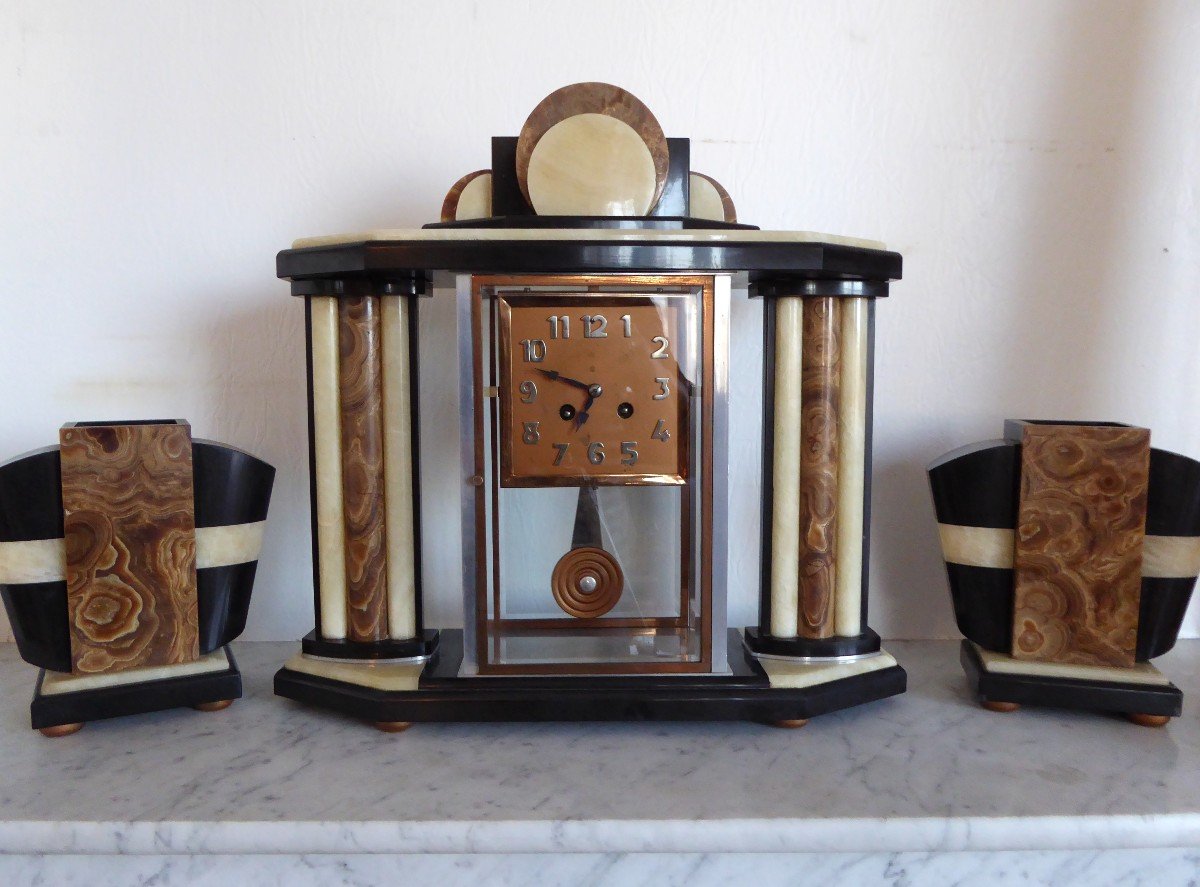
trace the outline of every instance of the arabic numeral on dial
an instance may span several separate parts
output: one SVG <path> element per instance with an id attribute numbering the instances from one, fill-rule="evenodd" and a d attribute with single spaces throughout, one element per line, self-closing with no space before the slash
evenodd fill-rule
<path id="1" fill-rule="evenodd" d="M 606 333 L 607 319 L 602 315 L 585 315 L 581 318 L 585 326 L 584 334 L 585 338 L 606 338 L 608 334 Z"/>
<path id="2" fill-rule="evenodd" d="M 636 448 L 637 444 L 635 441 L 627 441 L 621 443 L 621 453 L 626 457 L 621 460 L 622 465 L 633 466 L 638 461 L 638 452 Z"/>
<path id="3" fill-rule="evenodd" d="M 664 419 L 658 419 L 654 430 L 652 433 L 651 437 L 666 443 L 670 437 L 670 433 L 666 428 L 666 424 Z"/>
<path id="4" fill-rule="evenodd" d="M 652 353 L 651 357 L 657 359 L 662 359 L 668 357 L 668 339 L 664 336 L 656 336 L 652 338 L 652 342 L 657 343 L 659 347 Z"/>
<path id="5" fill-rule="evenodd" d="M 528 445 L 534 445 L 538 443 L 540 439 L 539 427 L 540 422 L 535 421 L 531 422 L 523 422 L 523 428 L 522 441 Z"/>
<path id="6" fill-rule="evenodd" d="M 631 315 L 627 314 L 621 317 L 624 329 L 624 337 L 628 338 L 632 336 L 632 326 Z"/>
<path id="7" fill-rule="evenodd" d="M 557 466 L 561 465 L 566 454 L 569 448 L 569 443 L 554 443 L 553 447 L 558 451 L 553 461 L 553 465 Z"/>
<path id="8" fill-rule="evenodd" d="M 547 347 L 544 340 L 536 339 L 526 339 L 521 341 L 524 351 L 524 362 L 539 363 L 544 361 L 547 353 Z"/>
<path id="9" fill-rule="evenodd" d="M 605 457 L 604 446 L 603 442 L 593 442 L 588 446 L 587 455 L 589 462 L 594 465 L 598 465 L 603 463 Z"/>
<path id="10" fill-rule="evenodd" d="M 552 339 L 559 339 L 561 329 L 561 338 L 565 339 L 569 338 L 569 318 L 566 314 L 561 316 L 551 316 L 547 319 L 550 326 L 550 335 Z"/>
<path id="11" fill-rule="evenodd" d="M 669 378 L 663 377 L 656 377 L 655 381 L 658 383 L 661 389 L 661 393 L 653 395 L 652 399 L 657 400 L 665 400 L 669 395 Z"/>
<path id="12" fill-rule="evenodd" d="M 537 395 L 537 388 L 535 383 L 529 380 L 520 382 L 519 389 L 521 396 L 521 402 L 525 404 L 531 404 L 535 402 Z"/>

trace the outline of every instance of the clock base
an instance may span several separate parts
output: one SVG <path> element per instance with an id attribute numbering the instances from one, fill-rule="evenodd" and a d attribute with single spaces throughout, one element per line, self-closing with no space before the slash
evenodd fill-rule
<path id="1" fill-rule="evenodd" d="M 743 647 L 741 632 L 729 630 L 728 675 L 706 675 L 460 677 L 462 630 L 444 629 L 437 653 L 410 678 L 397 672 L 395 688 L 381 684 L 378 674 L 367 674 L 367 667 L 336 663 L 322 675 L 322 662 L 305 659 L 304 670 L 286 666 L 275 675 L 275 694 L 371 722 L 576 721 L 688 721 L 746 720 L 769 724 L 794 722 L 903 693 L 907 674 L 886 653 L 870 667 L 849 674 L 842 665 L 817 675 L 818 665 L 803 678 L 797 677 L 797 667 L 781 677 L 777 663 L 769 663 L 773 675 Z M 362 669 L 361 682 L 349 669 Z"/>
<path id="2" fill-rule="evenodd" d="M 960 660 L 973 693 L 984 707 L 994 711 L 1014 712 L 1022 705 L 1102 711 L 1125 715 L 1134 723 L 1147 726 L 1161 726 L 1170 718 L 1181 714 L 1183 693 L 1151 667 L 1144 670 L 1154 680 L 1105 680 L 1053 674 L 1057 669 L 1052 665 L 1040 674 L 999 671 L 1001 660 L 1012 661 L 1010 657 L 981 653 L 974 643 L 965 639 L 960 646 Z M 1117 669 L 1095 669 L 1098 678 Z"/>
<path id="3" fill-rule="evenodd" d="M 74 732 L 85 722 L 188 706 L 202 712 L 222 710 L 242 695 L 241 674 L 229 649 L 225 646 L 213 655 L 217 669 L 188 673 L 196 664 L 188 663 L 181 666 L 165 666 L 154 671 L 167 675 L 151 680 L 133 681 L 78 690 L 69 690 L 69 679 L 52 679 L 44 669 L 40 672 L 31 706 L 31 726 L 48 736 L 62 736 Z M 49 693 L 51 679 L 60 685 Z M 177 668 L 184 673 L 173 676 L 169 673 Z M 120 672 L 110 676 L 119 680 Z"/>

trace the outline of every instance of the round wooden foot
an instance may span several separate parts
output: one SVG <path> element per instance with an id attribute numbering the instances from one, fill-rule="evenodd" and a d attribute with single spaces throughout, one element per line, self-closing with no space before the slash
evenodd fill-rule
<path id="1" fill-rule="evenodd" d="M 209 702 L 193 704 L 193 709 L 202 712 L 214 712 L 223 710 L 231 706 L 235 700 L 228 699 Z"/>
<path id="2" fill-rule="evenodd" d="M 1134 724 L 1145 727 L 1161 727 L 1167 724 L 1171 716 L 1136 713 L 1130 713 L 1126 716 Z"/>
<path id="3" fill-rule="evenodd" d="M 48 727 L 39 728 L 39 732 L 44 736 L 51 738 L 55 738 L 70 735 L 79 731 L 83 728 L 84 723 L 70 723 Z"/>
<path id="4" fill-rule="evenodd" d="M 399 733 L 408 729 L 412 724 L 411 722 L 393 721 L 378 721 L 373 724 L 379 731 L 390 733 Z"/>
<path id="5" fill-rule="evenodd" d="M 798 729 L 804 727 L 809 721 L 809 719 L 783 719 L 772 722 L 772 725 L 778 728 L 791 729 Z"/>
<path id="6" fill-rule="evenodd" d="M 1021 707 L 1018 703 L 1000 701 L 994 701 L 990 700 L 982 702 L 982 706 L 986 709 L 991 711 L 1005 713 L 1015 711 Z"/>

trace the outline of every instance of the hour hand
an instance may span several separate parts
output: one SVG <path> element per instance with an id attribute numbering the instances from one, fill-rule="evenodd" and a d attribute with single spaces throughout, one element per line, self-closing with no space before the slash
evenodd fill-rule
<path id="1" fill-rule="evenodd" d="M 588 392 L 592 386 L 588 384 L 562 375 L 556 371 L 537 368 L 535 369 L 550 379 L 563 382 L 567 384 L 581 389 Z"/>

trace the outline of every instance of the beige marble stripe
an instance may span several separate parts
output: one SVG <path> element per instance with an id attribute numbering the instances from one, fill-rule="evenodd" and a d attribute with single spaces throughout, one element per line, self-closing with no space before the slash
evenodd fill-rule
<path id="1" fill-rule="evenodd" d="M 670 241 L 703 243 L 744 242 L 825 243 L 886 250 L 886 245 L 878 241 L 819 232 L 734 229 L 716 231 L 694 230 L 641 230 L 544 228 L 476 228 L 472 229 L 377 229 L 359 232 L 302 238 L 293 242 L 294 249 L 350 243 L 387 241 L 537 241 L 590 240 L 636 242 Z"/>
<path id="2" fill-rule="evenodd" d="M 1193 578 L 1200 575 L 1200 537 L 1158 536 L 1147 535 L 1144 540 L 1142 574 L 1143 578 Z"/>
<path id="3" fill-rule="evenodd" d="M 409 335 L 409 303 L 406 297 L 382 297 L 384 444 L 384 463 L 388 629 L 389 637 L 396 639 L 412 638 L 416 633 L 416 606 L 411 418 L 411 377 Z"/>
<path id="4" fill-rule="evenodd" d="M 771 616 L 769 629 L 772 636 L 792 638 L 797 636 L 799 599 L 800 483 L 801 368 L 803 303 L 800 297 L 780 297 L 775 306 L 775 356 L 772 494 Z"/>
<path id="5" fill-rule="evenodd" d="M 347 629 L 345 547 L 345 530 L 342 494 L 342 474 L 339 377 L 338 309 L 336 297 L 308 297 L 312 332 L 312 355 L 315 483 L 317 523 L 317 550 L 319 562 L 319 588 L 321 636 L 330 639 L 345 639 Z"/>
<path id="6" fill-rule="evenodd" d="M 0 542 L 0 584 L 15 585 L 65 580 L 65 552 L 63 539 L 54 539 L 8 542 Z M 196 528 L 196 569 L 203 569 L 245 563 L 257 560 L 261 551 L 265 521 L 242 524 Z"/>
<path id="7" fill-rule="evenodd" d="M 192 661 L 183 663 L 128 669 L 110 673 L 76 676 L 66 673 L 45 671 L 41 687 L 41 695 L 57 695 L 131 684 L 225 671 L 231 666 L 225 650 L 221 648 Z"/>
<path id="8" fill-rule="evenodd" d="M 861 632 L 866 435 L 869 301 L 852 297 L 842 302 L 841 337 L 841 385 L 840 389 L 837 542 L 837 562 L 835 604 L 835 635 L 854 636 Z"/>
<path id="9" fill-rule="evenodd" d="M 761 657 L 756 660 L 766 673 L 771 689 L 800 689 L 889 668 L 897 664 L 896 659 L 881 649 L 879 654 L 845 662 L 817 663 L 800 663 Z"/>
<path id="10" fill-rule="evenodd" d="M 1007 529 L 938 524 L 944 560 L 951 563 L 1012 570 L 1014 562 L 1014 531 Z M 1142 578 L 1193 578 L 1200 575 L 1200 537 L 1188 537 L 1149 535 L 1144 536 Z"/>
<path id="11" fill-rule="evenodd" d="M 65 581 L 65 550 L 62 538 L 8 542 L 0 542 L 0 584 L 14 585 L 61 581 Z"/>
<path id="12" fill-rule="evenodd" d="M 197 569 L 220 567 L 251 562 L 258 559 L 261 551 L 266 522 L 260 521 L 244 524 L 208 527 L 199 527 L 195 529 L 196 545 Z"/>
<path id="13" fill-rule="evenodd" d="M 288 670 L 374 689 L 389 691 L 400 691 L 417 690 L 420 675 L 425 666 L 424 662 L 406 663 L 350 662 L 325 660 L 308 657 L 303 654 L 296 654 L 284 665 Z"/>
<path id="14" fill-rule="evenodd" d="M 1015 659 L 1007 655 L 984 649 L 977 644 L 973 644 L 986 671 L 993 673 L 1103 681 L 1137 684 L 1167 685 L 1171 682 L 1150 663 L 1137 663 L 1131 667 L 1101 666 L 1089 666 Z"/>
<path id="15" fill-rule="evenodd" d="M 944 561 L 965 565 L 1003 569 L 1012 569 L 1014 561 L 1014 530 L 1008 529 L 938 524 Z"/>

